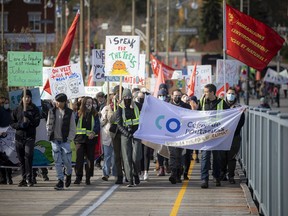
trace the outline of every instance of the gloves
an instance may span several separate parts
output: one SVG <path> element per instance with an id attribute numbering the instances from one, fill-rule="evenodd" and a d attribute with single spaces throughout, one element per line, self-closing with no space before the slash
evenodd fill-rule
<path id="1" fill-rule="evenodd" d="M 28 127 L 29 123 L 27 122 L 23 122 L 20 124 L 20 128 L 24 129 Z"/>

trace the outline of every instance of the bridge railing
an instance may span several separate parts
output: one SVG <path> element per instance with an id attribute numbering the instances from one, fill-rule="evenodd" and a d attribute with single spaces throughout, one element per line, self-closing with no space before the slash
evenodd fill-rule
<path id="1" fill-rule="evenodd" d="M 242 167 L 248 181 L 248 185 L 253 191 L 253 198 L 256 199 L 259 204 L 259 210 L 264 216 L 284 215 L 288 215 L 288 114 L 280 113 L 280 111 L 270 111 L 263 109 L 248 107 L 246 114 L 246 119 L 244 127 L 242 129 L 242 144 L 240 156 Z"/>

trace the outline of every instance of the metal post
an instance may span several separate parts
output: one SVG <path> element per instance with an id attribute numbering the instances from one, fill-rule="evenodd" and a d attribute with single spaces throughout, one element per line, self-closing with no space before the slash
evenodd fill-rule
<path id="1" fill-rule="evenodd" d="M 166 38 L 167 36 L 166 41 L 166 64 L 169 65 L 169 46 L 170 34 L 169 36 L 170 32 L 169 30 L 170 26 L 170 0 L 167 0 L 167 12 L 166 23 L 167 21 L 166 30 Z"/>
<path id="2" fill-rule="evenodd" d="M 80 66 L 82 73 L 84 83 L 85 82 L 86 72 L 85 74 L 84 61 L 84 1 L 82 0 L 80 0 Z"/>
<path id="3" fill-rule="evenodd" d="M 158 8 L 157 10 L 158 4 L 158 0 L 155 0 L 154 5 L 154 51 L 156 54 L 158 50 L 157 47 L 157 43 L 158 27 Z"/>
<path id="4" fill-rule="evenodd" d="M 91 16 L 90 12 L 91 12 L 90 10 L 91 2 L 92 1 L 88 0 L 88 9 L 87 16 L 88 18 L 87 29 L 88 27 L 87 32 L 88 37 L 87 42 L 87 52 L 88 52 L 87 54 L 89 59 L 88 63 L 88 67 L 87 69 L 88 73 L 90 72 L 90 68 L 91 56 L 91 50 L 90 46 L 91 44 L 90 39 L 91 41 L 90 36 L 90 25 L 91 27 L 90 22 Z"/>
<path id="5" fill-rule="evenodd" d="M 149 65 L 150 53 L 150 0 L 147 0 L 147 9 L 146 26 L 146 58 L 147 60 L 145 65 L 146 69 L 145 68 L 146 73 L 150 76 L 150 69 Z"/>
<path id="6" fill-rule="evenodd" d="M 134 35 L 135 35 L 135 0 L 132 0 L 132 25 L 131 34 Z"/>

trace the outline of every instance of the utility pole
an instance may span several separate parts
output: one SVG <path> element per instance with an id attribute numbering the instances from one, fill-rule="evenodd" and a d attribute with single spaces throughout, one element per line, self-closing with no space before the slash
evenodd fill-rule
<path id="1" fill-rule="evenodd" d="M 90 37 L 90 33 L 91 35 L 90 30 L 91 26 L 90 24 L 91 16 L 90 12 L 91 14 L 91 2 L 92 1 L 88 0 L 88 10 L 87 14 L 88 18 L 87 29 L 88 27 L 87 32 L 88 36 L 87 43 L 87 52 L 89 53 L 87 53 L 89 61 L 88 59 L 88 66 L 87 70 L 89 74 L 90 73 L 90 69 L 91 55 L 91 49 L 90 45 L 91 47 L 90 39 L 91 41 Z"/>
<path id="2" fill-rule="evenodd" d="M 84 1 L 82 0 L 80 0 L 80 66 L 82 73 L 83 81 L 85 84 L 86 72 L 85 74 L 84 59 Z"/>
<path id="3" fill-rule="evenodd" d="M 135 0 L 132 0 L 132 25 L 131 34 L 134 35 L 135 35 Z"/>
<path id="4" fill-rule="evenodd" d="M 146 65 L 146 70 L 145 68 L 146 74 L 147 72 L 150 77 L 150 69 L 149 65 L 150 53 L 150 0 L 147 0 L 147 11 L 146 15 L 147 13 L 146 22 L 146 55 L 147 61 L 145 67 Z"/>
<path id="5" fill-rule="evenodd" d="M 167 0 L 167 10 L 166 23 L 167 21 L 166 25 L 167 23 L 166 28 L 166 64 L 169 65 L 169 46 L 170 34 L 169 36 L 170 32 L 169 30 L 170 26 L 170 0 Z"/>
<path id="6" fill-rule="evenodd" d="M 158 0 L 155 0 L 154 5 L 154 51 L 157 55 L 158 48 L 157 50 L 158 43 L 157 45 L 158 28 L 158 7 L 157 9 L 158 5 Z"/>

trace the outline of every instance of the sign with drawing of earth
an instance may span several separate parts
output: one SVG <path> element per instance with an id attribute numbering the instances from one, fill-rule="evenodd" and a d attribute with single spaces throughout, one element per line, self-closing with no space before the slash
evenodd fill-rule
<path id="1" fill-rule="evenodd" d="M 106 36 L 105 62 L 105 76 L 138 76 L 139 66 L 140 37 L 138 36 Z"/>

